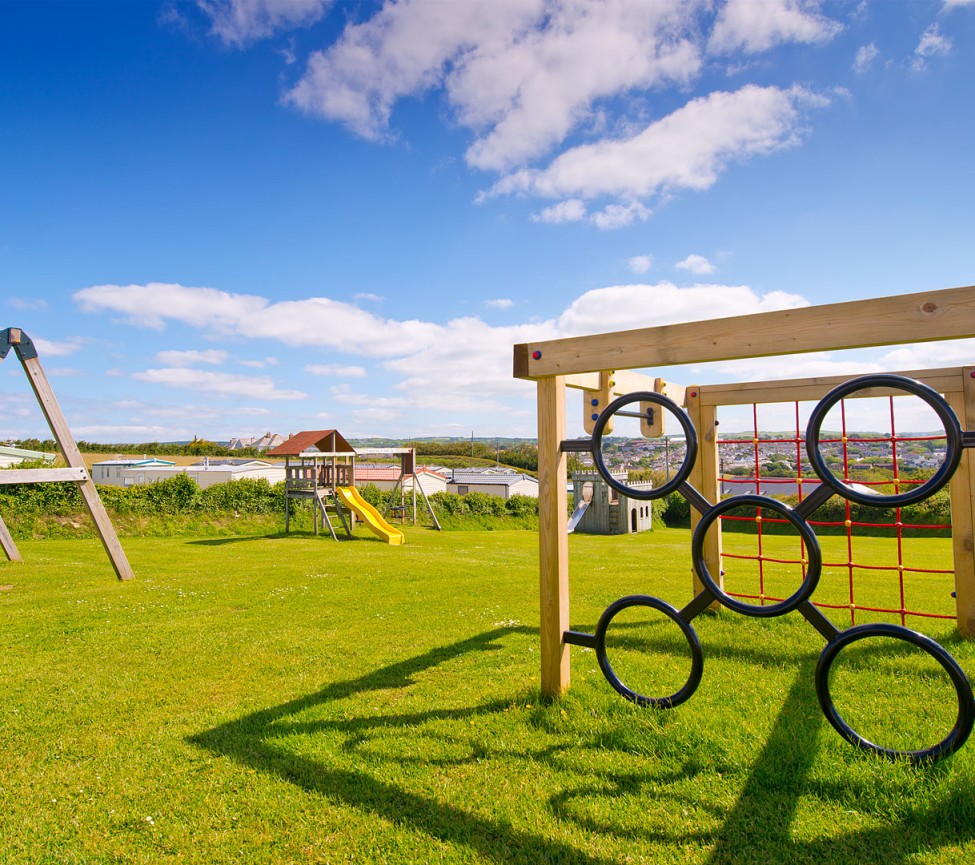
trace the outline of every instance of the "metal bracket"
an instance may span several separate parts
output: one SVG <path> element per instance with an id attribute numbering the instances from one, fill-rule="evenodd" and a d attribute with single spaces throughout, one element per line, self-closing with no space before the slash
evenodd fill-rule
<path id="1" fill-rule="evenodd" d="M 31 339 L 19 328 L 11 327 L 0 333 L 0 360 L 5 358 L 12 346 L 21 361 L 39 357 Z"/>
<path id="2" fill-rule="evenodd" d="M 591 453 L 592 449 L 592 439 L 575 439 L 573 440 L 563 440 L 560 444 L 560 451 L 563 453 Z"/>

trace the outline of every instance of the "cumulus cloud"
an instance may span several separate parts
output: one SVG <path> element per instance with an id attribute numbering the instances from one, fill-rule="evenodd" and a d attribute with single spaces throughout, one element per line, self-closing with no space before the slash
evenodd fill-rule
<path id="1" fill-rule="evenodd" d="M 46 309 L 50 306 L 46 300 L 39 298 L 24 298 L 12 297 L 7 300 L 7 304 L 15 309 L 24 311 Z"/>
<path id="2" fill-rule="evenodd" d="M 640 3 L 612 0 L 600 3 L 558 3 L 539 0 L 499 3 L 483 0 L 440 5 L 408 0 L 386 5 L 368 21 L 349 25 L 335 44 L 312 55 L 305 73 L 286 99 L 304 111 L 344 123 L 357 134 L 373 140 L 387 139 L 393 106 L 401 98 L 443 87 L 458 122 L 478 135 L 466 154 L 469 164 L 485 170 L 503 170 L 544 153 L 593 116 L 596 101 L 633 88 L 649 88 L 665 82 L 685 85 L 700 68 L 699 50 L 687 34 L 700 3 L 675 0 Z"/>
<path id="3" fill-rule="evenodd" d="M 484 305 L 489 308 L 496 309 L 510 309 L 514 304 L 513 300 L 506 298 L 499 298 L 497 299 L 491 299 L 484 302 Z"/>
<path id="4" fill-rule="evenodd" d="M 795 307 L 808 304 L 801 296 L 780 292 L 758 293 L 749 287 L 707 284 L 682 287 L 670 282 L 610 286 L 585 292 L 552 319 L 496 327 L 473 315 L 441 323 L 382 319 L 321 297 L 273 304 L 258 296 L 228 295 L 216 305 L 224 311 L 217 320 L 185 312 L 213 297 L 214 288 L 186 288 L 174 293 L 186 302 L 175 311 L 139 286 L 78 292 L 78 302 L 87 309 L 109 315 L 128 312 L 140 303 L 154 303 L 139 319 L 145 327 L 176 321 L 195 328 L 207 339 L 265 338 L 273 333 L 280 342 L 292 347 L 342 351 L 350 356 L 378 360 L 379 372 L 369 377 L 382 388 L 380 371 L 393 379 L 386 393 L 361 394 L 346 381 L 332 389 L 331 399 L 350 406 L 397 411 L 424 409 L 441 412 L 446 404 L 454 411 L 503 418 L 533 412 L 531 388 L 511 376 L 512 345 L 520 343 Z M 303 399 L 303 393 L 278 388 L 269 377 L 250 377 L 170 365 L 137 373 L 134 378 L 145 383 L 258 400 Z M 360 380 L 365 366 L 330 363 L 306 365 L 305 370 L 311 373 Z M 323 305 L 342 320 L 308 318 Z M 253 308 L 262 311 L 256 323 Z"/>
<path id="5" fill-rule="evenodd" d="M 697 275 L 709 274 L 714 272 L 716 268 L 706 257 L 696 254 L 692 254 L 675 264 L 676 269 L 684 270 Z"/>
<path id="6" fill-rule="evenodd" d="M 203 392 L 224 395 L 248 396 L 255 399 L 276 400 L 306 399 L 308 395 L 296 390 L 280 389 L 268 376 L 252 377 L 191 369 L 183 367 L 175 368 L 150 369 L 131 375 L 138 381 Z"/>
<path id="7" fill-rule="evenodd" d="M 302 368 L 308 372 L 315 375 L 334 377 L 353 378 L 359 378 L 364 377 L 368 374 L 364 367 L 353 365 L 315 364 L 308 364 Z"/>
<path id="8" fill-rule="evenodd" d="M 584 219 L 586 215 L 586 205 L 581 199 L 572 198 L 548 207 L 530 217 L 532 221 L 553 224 L 559 224 L 567 222 L 576 222 Z"/>
<path id="9" fill-rule="evenodd" d="M 952 41 L 941 34 L 939 26 L 935 23 L 928 27 L 923 34 L 915 51 L 915 56 L 912 66 L 917 71 L 922 71 L 926 68 L 928 60 L 933 57 L 944 56 L 951 53 L 953 46 Z"/>
<path id="10" fill-rule="evenodd" d="M 213 349 L 209 350 L 169 350 L 158 352 L 155 358 L 161 363 L 168 366 L 193 366 L 200 363 L 218 365 L 224 363 L 228 356 L 228 352 Z"/>
<path id="11" fill-rule="evenodd" d="M 870 43 L 859 48 L 856 54 L 853 66 L 853 70 L 858 74 L 863 74 L 868 70 L 879 55 L 879 51 L 874 43 Z"/>
<path id="12" fill-rule="evenodd" d="M 630 202 L 626 204 L 608 204 L 600 211 L 592 215 L 590 222 L 600 229 L 609 230 L 628 226 L 637 221 L 646 221 L 651 216 L 651 211 L 639 202 Z"/>
<path id="13" fill-rule="evenodd" d="M 650 255 L 639 255 L 631 257 L 628 261 L 628 265 L 630 270 L 635 273 L 640 274 L 647 272 L 652 266 L 654 258 Z"/>
<path id="14" fill-rule="evenodd" d="M 719 15 L 707 47 L 711 53 L 722 54 L 740 50 L 750 53 L 765 51 L 778 44 L 788 42 L 813 43 L 829 41 L 843 29 L 839 23 L 820 14 L 817 3 L 794 0 L 728 0 Z"/>
<path id="15" fill-rule="evenodd" d="M 331 4 L 331 0 L 197 0 L 197 5 L 211 21 L 211 32 L 227 45 L 238 47 L 287 31 L 312 25 L 322 18 Z"/>
<path id="16" fill-rule="evenodd" d="M 490 194 L 528 193 L 551 198 L 574 196 L 583 199 L 604 196 L 645 198 L 667 190 L 710 188 L 730 163 L 796 145 L 802 137 L 803 108 L 828 104 L 826 99 L 798 86 L 788 89 L 748 85 L 734 92 L 715 92 L 692 101 L 661 120 L 655 121 L 638 133 L 625 138 L 582 145 L 563 152 L 544 169 L 523 169 L 499 180 Z"/>
<path id="17" fill-rule="evenodd" d="M 49 340 L 42 338 L 31 338 L 32 341 L 40 357 L 58 357 L 72 354 L 84 346 L 88 340 L 81 338 L 73 338 L 68 340 L 60 341 Z"/>

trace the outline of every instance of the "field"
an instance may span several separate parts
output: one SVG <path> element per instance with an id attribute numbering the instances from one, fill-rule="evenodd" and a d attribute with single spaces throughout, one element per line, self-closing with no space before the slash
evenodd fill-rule
<path id="1" fill-rule="evenodd" d="M 829 728 L 817 704 L 812 675 L 823 640 L 798 614 L 763 621 L 724 612 L 695 619 L 706 657 L 702 685 L 688 702 L 669 712 L 642 710 L 618 698 L 598 672 L 592 651 L 573 648 L 573 685 L 565 699 L 548 703 L 538 695 L 537 537 L 531 532 L 438 532 L 407 528 L 408 545 L 394 549 L 365 534 L 343 544 L 311 537 L 123 538 L 137 579 L 118 584 L 97 540 L 22 541 L 23 565 L 0 563 L 0 671 L 4 697 L 0 713 L 0 861 L 7 863 L 569 863 L 956 863 L 975 855 L 975 741 L 938 765 L 914 768 L 860 754 Z M 630 537 L 570 537 L 573 628 L 591 631 L 606 604 L 625 593 L 648 592 L 679 606 L 690 599 L 689 531 L 668 529 Z M 943 681 L 920 660 L 890 651 L 853 656 L 835 686 L 850 713 L 881 736 L 930 737 L 953 718 Z M 659 621 L 622 621 L 613 660 L 628 677 L 666 687 L 686 664 L 682 644 Z M 942 641 L 970 675 L 975 674 L 975 645 L 954 637 L 953 622 L 914 619 L 909 623 Z M 915 605 L 950 609 L 948 581 L 930 579 L 916 588 Z M 950 540 L 912 540 L 924 562 L 947 559 Z M 859 554 L 869 557 L 884 539 L 867 539 Z"/>

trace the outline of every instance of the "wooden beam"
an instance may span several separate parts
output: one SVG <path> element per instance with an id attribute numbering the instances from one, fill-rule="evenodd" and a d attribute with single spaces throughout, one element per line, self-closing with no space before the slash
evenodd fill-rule
<path id="1" fill-rule="evenodd" d="M 687 413 L 698 434 L 698 455 L 688 479 L 690 484 L 713 505 L 719 501 L 720 496 L 718 486 L 719 463 L 717 441 L 717 414 L 716 407 L 703 404 L 700 387 L 687 387 Z M 704 540 L 703 551 L 708 570 L 720 588 L 724 587 L 721 563 L 722 542 L 720 520 L 716 520 Z M 695 597 L 704 589 L 704 584 L 693 571 L 692 588 Z M 691 530 L 695 530 L 702 517 L 695 508 L 691 507 Z M 721 607 L 716 601 L 710 608 L 716 610 Z"/>
<path id="2" fill-rule="evenodd" d="M 8 529 L 1 516 L 0 519 L 0 543 L 9 561 L 22 562 L 22 558 Z"/>
<path id="3" fill-rule="evenodd" d="M 608 368 L 618 370 L 899 344 L 971 337 L 975 335 L 975 286 L 802 308 L 524 344 L 514 346 L 514 377 L 534 380 L 546 376 L 584 373 Z"/>
<path id="4" fill-rule="evenodd" d="M 541 673 L 541 689 L 544 695 L 553 697 L 561 695 L 570 685 L 570 664 L 569 649 L 562 636 L 569 627 L 567 500 L 567 459 L 561 448 L 566 426 L 564 380 L 560 377 L 552 377 L 538 381 L 539 542 Z"/>
<path id="5" fill-rule="evenodd" d="M 849 381 L 854 375 L 835 376 L 712 385 L 705 385 L 700 388 L 702 405 L 725 406 L 773 402 L 818 401 L 832 388 Z M 924 382 L 942 395 L 960 391 L 962 378 L 960 367 L 903 371 L 894 373 Z M 860 396 L 869 397 L 901 395 L 905 392 L 893 388 L 887 389 L 873 388 L 856 393 Z"/>
<path id="6" fill-rule="evenodd" d="M 949 484 L 951 514 L 955 588 L 956 619 L 959 632 L 966 637 L 975 637 L 975 458 L 975 452 L 967 448 L 963 453 L 961 461 Z M 948 399 L 964 429 L 971 430 L 975 428 L 975 366 L 960 370 L 960 381 L 963 391 L 949 394 Z"/>
<path id="7" fill-rule="evenodd" d="M 6 469 L 0 473 L 0 485 L 24 483 L 39 483 L 69 481 L 79 482 L 87 480 L 89 476 L 85 468 L 74 468 L 35 469 Z"/>
<path id="8" fill-rule="evenodd" d="M 109 517 L 99 496 L 94 483 L 89 476 L 83 459 L 39 361 L 36 357 L 21 357 L 21 362 L 43 412 L 68 466 L 84 471 L 84 478 L 78 481 L 78 487 L 86 507 L 95 524 L 104 547 L 120 580 L 132 579 L 134 575 Z"/>

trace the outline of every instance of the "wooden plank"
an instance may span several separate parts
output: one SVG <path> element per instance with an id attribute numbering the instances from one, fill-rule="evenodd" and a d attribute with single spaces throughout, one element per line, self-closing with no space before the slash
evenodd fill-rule
<path id="1" fill-rule="evenodd" d="M 541 672 L 541 691 L 548 696 L 558 696 L 568 688 L 570 683 L 570 659 L 568 646 L 563 642 L 563 634 L 569 627 L 567 500 L 567 459 L 560 447 L 566 428 L 564 380 L 559 376 L 538 381 L 539 541 Z"/>
<path id="2" fill-rule="evenodd" d="M 801 308 L 518 345 L 514 346 L 513 369 L 515 378 L 532 379 L 555 375 L 571 375 L 609 368 L 618 370 L 854 348 L 922 342 L 975 336 L 975 286 Z"/>
<path id="3" fill-rule="evenodd" d="M 8 559 L 13 562 L 22 562 L 23 560 L 9 531 L 1 516 L 0 518 L 0 543 Z"/>
<path id="4" fill-rule="evenodd" d="M 700 387 L 687 387 L 687 413 L 698 433 L 699 447 L 697 459 L 687 481 L 713 505 L 719 501 L 718 485 L 719 468 L 717 440 L 717 413 L 715 407 L 703 404 Z M 721 564 L 722 543 L 719 519 L 704 538 L 704 558 L 710 573 L 720 587 L 724 586 Z M 705 589 L 695 570 L 693 574 L 692 588 L 695 596 Z M 691 523 L 692 533 L 702 517 L 693 506 L 691 512 Z M 710 608 L 716 610 L 721 607 L 716 601 Z"/>
<path id="5" fill-rule="evenodd" d="M 77 482 L 85 480 L 89 477 L 85 468 L 72 468 L 39 469 L 7 469 L 0 472 L 0 485 L 23 483 L 43 483 L 48 482 L 71 481 Z"/>
<path id="6" fill-rule="evenodd" d="M 38 359 L 32 358 L 21 358 L 21 362 L 45 416 L 68 466 L 84 470 L 84 479 L 77 483 L 86 507 L 97 528 L 104 547 L 120 580 L 132 579 L 134 575 L 110 519 L 98 494 L 94 483 L 88 475 L 85 464 L 71 432 Z"/>
<path id="7" fill-rule="evenodd" d="M 845 375 L 712 385 L 705 385 L 700 388 L 702 401 L 705 405 L 724 406 L 760 403 L 807 401 L 816 401 L 822 398 L 829 390 L 854 378 L 855 374 Z M 893 373 L 920 380 L 940 393 L 959 392 L 961 377 L 959 367 L 950 368 L 900 371 Z M 903 390 L 874 388 L 860 393 L 866 397 L 873 397 L 903 394 Z"/>
<path id="8" fill-rule="evenodd" d="M 950 495 L 957 627 L 962 636 L 975 637 L 975 457 L 971 449 L 965 449 L 961 462 L 949 484 Z M 975 372 L 975 366 L 961 370 L 963 394 L 953 393 L 948 395 L 948 400 L 965 429 L 975 429 L 975 381 L 972 377 Z"/>
<path id="9" fill-rule="evenodd" d="M 617 396 L 643 390 L 653 392 L 655 379 L 649 376 L 630 370 L 614 371 L 612 393 Z M 600 386 L 600 370 L 566 377 L 566 386 L 571 388 L 587 390 L 598 390 Z"/>

